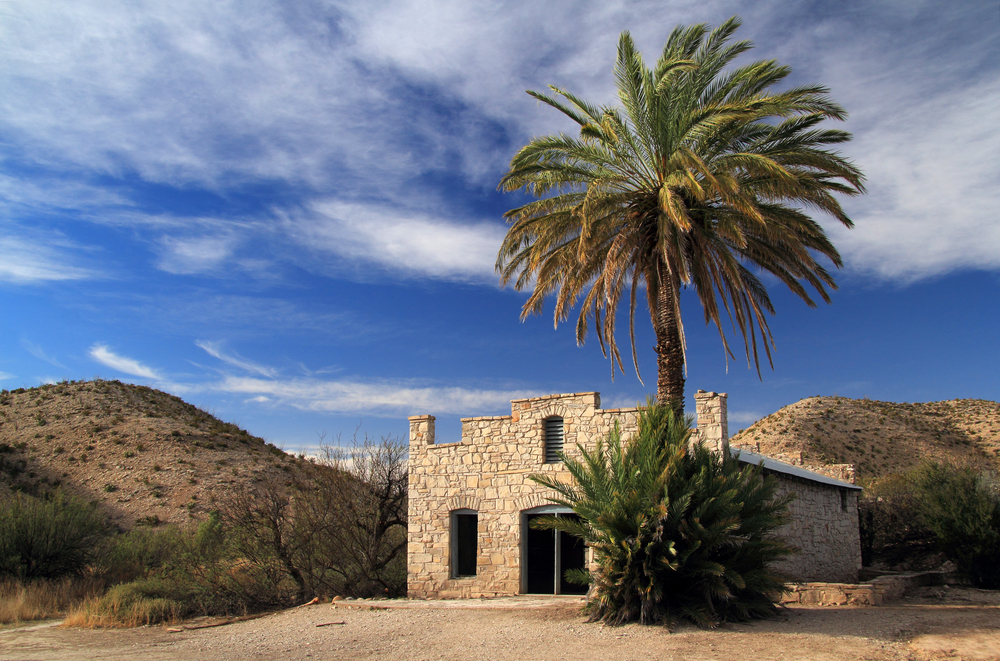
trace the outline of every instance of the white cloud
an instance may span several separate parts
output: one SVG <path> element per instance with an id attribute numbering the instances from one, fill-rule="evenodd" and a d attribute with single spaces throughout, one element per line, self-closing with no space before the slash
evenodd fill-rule
<path id="1" fill-rule="evenodd" d="M 160 239 L 160 258 L 157 265 L 161 270 L 175 274 L 191 274 L 208 272 L 216 269 L 232 255 L 236 239 L 231 236 L 209 236 L 185 238 L 165 236 Z"/>
<path id="2" fill-rule="evenodd" d="M 5 20 L 0 29 L 0 55 L 16 75 L 2 76 L 5 92 L 0 108 L 8 139 L 16 140 L 43 163 L 62 163 L 115 176 L 133 171 L 147 181 L 220 187 L 234 179 L 260 178 L 323 183 L 332 164 L 349 163 L 355 172 L 404 172 L 418 164 L 398 149 L 387 159 L 377 145 L 422 132 L 413 121 L 404 126 L 386 107 L 402 110 L 402 102 L 384 88 L 392 82 L 358 62 L 350 40 L 341 32 L 343 15 L 335 8 L 314 3 L 291 8 L 280 3 L 258 2 L 248 5 L 195 2 L 135 2 L 126 7 L 82 0 L 63 7 L 41 3 L 5 3 Z"/>
<path id="3" fill-rule="evenodd" d="M 997 208 L 997 183 L 1000 179 L 1000 142 L 993 128 L 1000 125 L 1000 81 L 990 81 L 924 105 L 919 111 L 897 113 L 882 126 L 864 136 L 858 159 L 870 178 L 871 195 L 851 204 L 857 222 L 855 230 L 834 229 L 831 233 L 851 265 L 889 279 L 908 281 L 965 268 L 1000 269 L 1000 219 Z"/>
<path id="4" fill-rule="evenodd" d="M 15 375 L 0 371 L 0 380 L 7 380 L 15 378 Z"/>
<path id="5" fill-rule="evenodd" d="M 218 383 L 206 387 L 221 392 L 265 397 L 279 404 L 310 411 L 412 415 L 431 412 L 467 415 L 475 411 L 502 409 L 511 405 L 509 400 L 538 395 L 533 392 L 422 386 L 404 382 L 389 382 L 369 383 L 347 380 L 326 381 L 308 378 L 285 380 L 275 380 L 228 376 Z"/>
<path id="6" fill-rule="evenodd" d="M 749 411 L 735 410 L 728 412 L 728 419 L 730 423 L 736 423 L 740 425 L 744 428 L 748 427 L 765 416 L 766 415 L 756 411 Z"/>
<path id="7" fill-rule="evenodd" d="M 224 353 L 221 349 L 219 343 L 201 340 L 196 340 L 195 345 L 207 352 L 210 355 L 223 362 L 246 371 L 252 372 L 267 377 L 274 377 L 278 374 L 275 369 L 252 362 L 237 355 L 232 355 Z"/>
<path id="8" fill-rule="evenodd" d="M 22 344 L 31 355 L 52 365 L 58 367 L 65 369 L 65 366 L 58 362 L 55 357 L 49 355 L 38 345 L 24 338 L 21 339 Z"/>
<path id="9" fill-rule="evenodd" d="M 758 42 L 751 58 L 777 57 L 795 69 L 795 82 L 827 83 L 853 116 L 845 126 L 857 139 L 845 149 L 869 175 L 870 194 L 849 204 L 859 229 L 834 235 L 850 266 L 902 282 L 962 268 L 1000 269 L 1000 228 L 994 212 L 998 163 L 995 11 L 981 3 L 853 3 L 850 11 L 832 12 L 780 2 L 692 1 L 518 3 L 499 6 L 482 0 L 275 3 L 134 2 L 127 6 L 82 0 L 71 3 L 4 3 L 5 19 L 0 26 L 0 57 L 9 65 L 0 72 L 0 128 L 10 152 L 46 171 L 68 173 L 90 182 L 102 175 L 228 192 L 261 180 L 295 185 L 298 197 L 289 205 L 307 209 L 314 229 L 291 228 L 329 253 L 425 277 L 491 282 L 499 226 L 459 218 L 461 212 L 431 213 L 411 201 L 442 173 L 483 190 L 493 188 L 515 148 L 532 135 L 573 128 L 560 114 L 525 97 L 524 90 L 558 84 L 598 103 L 612 101 L 615 45 L 619 32 L 629 28 L 651 62 L 673 25 L 698 21 L 716 23 L 737 12 L 747 19 L 739 35 Z M 161 239 L 159 267 L 171 273 L 211 273 L 232 258 L 237 239 L 179 231 Z M 112 217 L 143 223 L 123 213 L 118 195 L 96 185 L 67 183 L 53 175 L 54 203 L 76 208 L 89 221 Z M 9 265 L 0 245 L 0 278 L 22 282 L 87 277 L 86 272 L 44 254 Z M 48 186 L 33 185 L 36 175 L 17 175 L 9 160 L 0 179 L 0 206 L 44 205 Z M 386 201 L 382 206 L 358 206 L 359 195 Z"/>
<path id="10" fill-rule="evenodd" d="M 23 284 L 84 279 L 95 277 L 96 273 L 88 269 L 73 265 L 73 259 L 65 251 L 59 249 L 59 244 L 66 244 L 57 237 L 51 246 L 33 239 L 14 236 L 0 237 L 0 280 Z"/>
<path id="11" fill-rule="evenodd" d="M 845 127 L 855 133 L 855 140 L 843 148 L 867 174 L 869 193 L 845 204 L 857 224 L 853 231 L 831 226 L 830 233 L 849 267 L 890 280 L 908 282 L 961 269 L 1000 270 L 1000 224 L 996 207 L 997 182 L 1000 178 L 1000 137 L 994 128 L 1000 124 L 1000 82 L 995 75 L 996 63 L 988 54 L 999 50 L 996 30 L 981 32 L 968 20 L 975 15 L 959 4 L 940 14 L 938 27 L 916 40 L 897 34 L 864 40 L 869 32 L 836 44 L 833 36 L 827 38 L 834 49 L 822 63 L 821 79 L 832 87 L 837 98 L 852 114 Z M 954 34 L 957 20 L 963 19 L 962 34 Z"/>
<path id="12" fill-rule="evenodd" d="M 113 352 L 105 345 L 99 344 L 94 344 L 89 351 L 89 355 L 96 361 L 120 372 L 134 376 L 160 381 L 162 378 L 156 371 L 138 361 L 118 355 Z"/>
<path id="13" fill-rule="evenodd" d="M 302 245 L 332 254 L 355 263 L 375 264 L 386 270 L 421 276 L 492 282 L 498 281 L 493 266 L 505 230 L 501 225 L 482 222 L 464 223 L 416 211 L 409 212 L 387 206 L 329 201 L 313 203 L 309 215 L 290 218 L 287 222 L 291 233 Z"/>

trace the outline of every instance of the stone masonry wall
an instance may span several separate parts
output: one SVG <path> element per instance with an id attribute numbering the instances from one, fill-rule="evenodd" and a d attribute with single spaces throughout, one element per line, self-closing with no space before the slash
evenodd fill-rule
<path id="1" fill-rule="evenodd" d="M 789 506 L 791 520 L 778 531 L 779 536 L 800 549 L 799 553 L 776 565 L 776 569 L 788 575 L 790 579 L 799 582 L 816 581 L 850 583 L 857 581 L 861 563 L 860 537 L 858 522 L 858 490 L 825 485 L 777 473 L 779 479 L 778 496 L 791 492 L 797 496 Z"/>
<path id="2" fill-rule="evenodd" d="M 618 423 L 624 436 L 636 432 L 637 409 L 601 409 L 599 393 L 591 392 L 513 400 L 511 416 L 463 418 L 460 443 L 434 445 L 434 416 L 410 416 L 408 571 L 408 594 L 412 597 L 448 598 L 511 595 L 521 593 L 521 511 L 549 503 L 546 498 L 550 491 L 527 479 L 533 473 L 554 473 L 558 479 L 569 481 L 570 475 L 562 463 L 544 463 L 544 418 L 560 415 L 564 420 L 564 451 L 570 456 L 578 454 L 577 443 L 589 448 Z M 479 512 L 477 576 L 452 578 L 449 531 L 451 511 L 468 508 Z"/>

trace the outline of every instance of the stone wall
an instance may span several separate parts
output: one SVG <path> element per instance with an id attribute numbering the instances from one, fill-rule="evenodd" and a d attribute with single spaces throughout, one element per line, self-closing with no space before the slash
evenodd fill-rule
<path id="1" fill-rule="evenodd" d="M 448 598 L 511 595 L 521 593 L 521 511 L 548 504 L 550 491 L 527 479 L 533 473 L 554 474 L 557 479 L 569 481 L 570 476 L 562 463 L 544 463 L 544 419 L 560 415 L 564 421 L 564 451 L 570 456 L 578 455 L 577 443 L 589 448 L 612 429 L 616 421 L 625 436 L 636 432 L 637 409 L 601 409 L 599 393 L 591 392 L 513 400 L 511 416 L 463 418 L 462 441 L 450 444 L 434 444 L 434 416 L 414 416 L 410 418 L 408 569 L 408 594 L 412 597 Z M 450 513 L 458 508 L 478 511 L 479 548 L 476 577 L 452 578 L 449 531 Z"/>
<path id="2" fill-rule="evenodd" d="M 817 581 L 851 583 L 857 581 L 861 563 L 860 537 L 858 523 L 858 500 L 859 490 L 836 487 L 776 473 L 779 479 L 778 494 L 794 493 L 796 497 L 789 507 L 791 520 L 779 530 L 777 534 L 801 551 L 775 566 L 795 582 Z"/>

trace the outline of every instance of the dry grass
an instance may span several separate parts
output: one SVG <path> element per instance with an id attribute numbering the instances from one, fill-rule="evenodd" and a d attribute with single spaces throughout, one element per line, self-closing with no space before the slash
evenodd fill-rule
<path id="1" fill-rule="evenodd" d="M 169 599 L 143 596 L 131 583 L 112 587 L 106 594 L 92 597 L 73 607 L 63 623 L 63 626 L 89 628 L 127 628 L 164 623 L 174 623 L 180 621 L 184 614 L 182 604 Z"/>
<path id="2" fill-rule="evenodd" d="M 0 624 L 18 624 L 22 622 L 60 617 L 69 611 L 74 604 L 78 604 L 99 593 L 103 588 L 103 582 L 90 578 L 67 578 L 58 580 L 41 580 L 23 584 L 12 580 L 0 581 Z"/>

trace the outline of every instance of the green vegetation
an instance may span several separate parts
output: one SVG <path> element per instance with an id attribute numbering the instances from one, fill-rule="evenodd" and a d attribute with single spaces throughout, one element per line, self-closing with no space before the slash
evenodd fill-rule
<path id="1" fill-rule="evenodd" d="M 42 500 L 19 492 L 13 494 L 0 503 L 0 578 L 13 578 L 21 581 L 54 578 L 82 574 L 94 558 L 100 543 L 106 535 L 104 518 L 94 505 L 85 503 L 59 492 Z"/>
<path id="2" fill-rule="evenodd" d="M 827 119 L 843 120 L 847 114 L 819 85 L 793 86 L 774 91 L 792 71 L 771 59 L 724 70 L 753 45 L 747 41 L 729 42 L 742 22 L 734 16 L 709 33 L 706 24 L 674 28 L 654 69 L 646 66 L 628 32 L 621 34 L 615 75 L 621 106 L 596 106 L 554 86 L 552 96 L 529 91 L 531 96 L 563 113 L 581 127 L 578 139 L 563 133 L 535 138 L 516 154 L 499 186 L 504 191 L 522 190 L 541 199 L 506 212 L 511 225 L 496 259 L 502 283 L 532 289 L 521 316 L 540 312 L 547 297 L 556 291 L 555 322 L 567 319 L 582 296 L 583 300 L 576 325 L 577 341 L 583 343 L 591 317 L 601 348 L 611 353 L 612 369 L 624 369 L 614 336 L 618 304 L 629 300 L 633 361 L 638 372 L 633 324 L 638 292 L 644 291 L 656 339 L 658 374 L 657 399 L 682 413 L 684 393 L 684 335 L 680 312 L 680 287 L 689 285 L 698 296 L 707 319 L 714 322 L 729 352 L 722 321 L 727 314 L 743 336 L 747 360 L 759 366 L 757 331 L 769 360 L 772 342 L 765 314 L 774 312 L 763 282 L 751 269 L 771 274 L 811 306 L 815 304 L 806 289 L 808 285 L 826 302 L 835 280 L 815 258 L 822 255 L 839 268 L 842 259 L 821 228 L 803 209 L 826 212 L 848 228 L 852 223 L 833 194 L 858 195 L 864 191 L 862 172 L 828 146 L 848 142 L 850 133 L 819 127 Z"/>
<path id="3" fill-rule="evenodd" d="M 163 524 L 155 514 L 141 518 L 130 532 L 114 533 L 97 508 L 54 489 L 40 498 L 17 492 L 0 503 L 0 622 L 17 621 L 71 610 L 67 623 L 82 626 L 138 626 L 204 614 L 240 614 L 298 604 L 314 596 L 396 596 L 405 593 L 406 495 L 405 444 L 390 438 L 374 441 L 367 438 L 347 448 L 327 447 L 324 459 L 290 473 L 276 471 L 225 493 L 208 520 L 187 528 Z M 114 493 L 119 487 L 107 482 L 103 491 Z"/>
<path id="4" fill-rule="evenodd" d="M 934 552 L 942 553 L 978 588 L 1000 589 L 1000 482 L 991 471 L 975 467 L 926 462 L 909 471 L 877 479 L 868 484 L 859 505 L 863 561 L 864 565 L 883 564 L 891 567 L 918 563 Z"/>
<path id="5" fill-rule="evenodd" d="M 597 571 L 590 577 L 585 571 L 567 572 L 568 580 L 592 583 L 588 609 L 592 620 L 618 624 L 634 621 L 671 626 L 683 617 L 703 627 L 770 616 L 776 612 L 774 601 L 784 590 L 783 580 L 769 566 L 793 552 L 772 534 L 787 518 L 787 505 L 791 496 L 776 497 L 776 479 L 762 474 L 761 468 L 745 467 L 731 457 L 718 456 L 698 445 L 689 448 L 690 421 L 677 417 L 669 406 L 649 405 L 641 411 L 637 435 L 623 441 L 617 429 L 591 451 L 579 446 L 583 461 L 562 456 L 575 481 L 569 485 L 541 474 L 531 478 L 559 494 L 549 500 L 571 508 L 580 517 L 540 517 L 538 524 L 580 537 L 596 552 Z"/>

